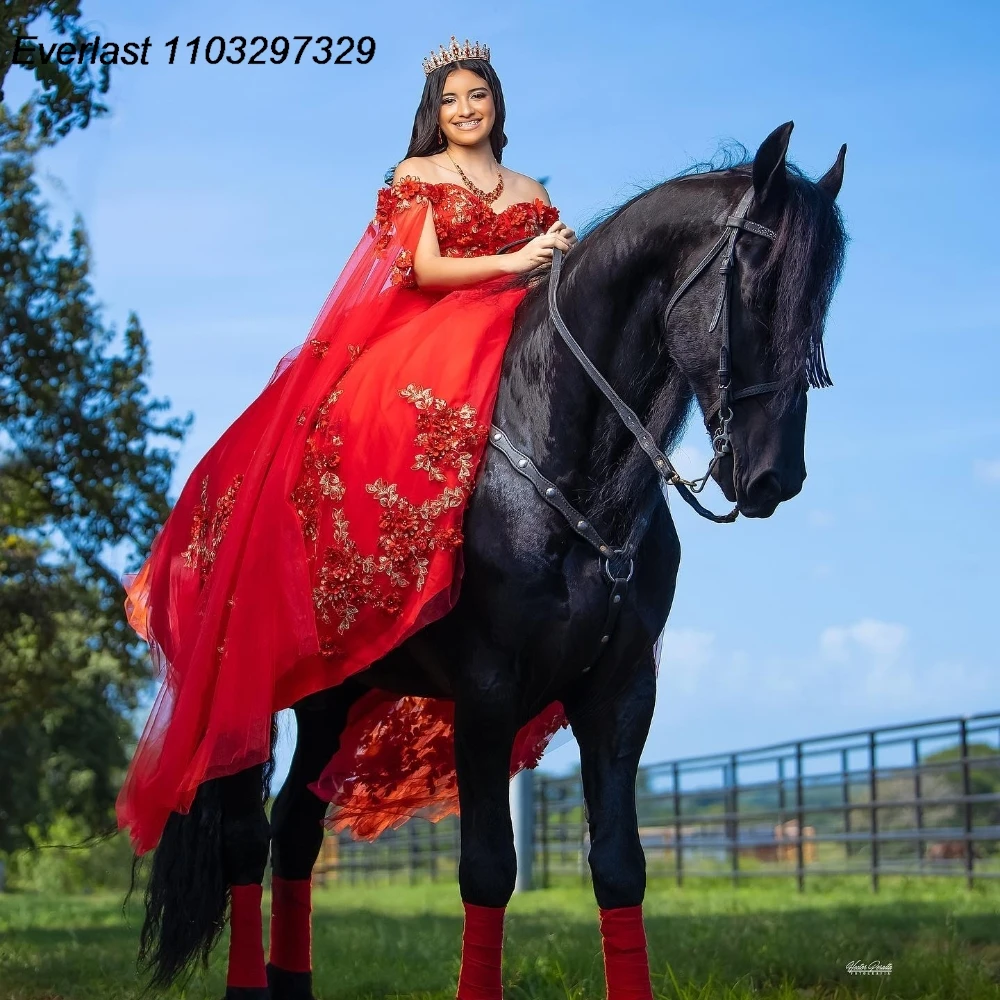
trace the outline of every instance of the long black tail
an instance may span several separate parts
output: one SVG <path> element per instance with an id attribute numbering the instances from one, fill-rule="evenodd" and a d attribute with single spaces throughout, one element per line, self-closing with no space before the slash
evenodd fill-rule
<path id="1" fill-rule="evenodd" d="M 149 986 L 166 987 L 198 960 L 205 964 L 225 925 L 228 905 L 228 887 L 225 879 L 222 796 L 218 780 L 204 783 L 199 789 L 189 812 L 185 814 L 171 813 L 155 853 L 145 893 L 145 917 L 140 936 L 139 967 L 150 974 Z"/>
<path id="2" fill-rule="evenodd" d="M 149 975 L 148 986 L 163 989 L 190 970 L 197 961 L 205 965 L 225 926 L 228 914 L 229 896 L 226 835 L 226 818 L 236 785 L 246 788 L 251 777 L 255 793 L 259 790 L 261 810 L 269 794 L 276 729 L 272 721 L 271 758 L 268 763 L 241 774 L 205 782 L 199 788 L 188 814 L 171 813 L 154 856 L 144 896 L 145 917 L 140 936 L 139 968 Z M 140 866 L 138 858 L 133 864 L 132 889 L 136 886 Z"/>

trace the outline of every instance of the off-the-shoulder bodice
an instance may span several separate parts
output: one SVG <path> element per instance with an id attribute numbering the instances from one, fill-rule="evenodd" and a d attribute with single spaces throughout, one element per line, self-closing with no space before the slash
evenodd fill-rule
<path id="1" fill-rule="evenodd" d="M 375 222 L 379 225 L 387 223 L 396 211 L 406 208 L 415 201 L 424 200 L 433 206 L 434 222 L 441 254 L 452 257 L 469 257 L 495 254 L 509 243 L 544 233 L 559 216 L 558 210 L 537 198 L 531 201 L 513 203 L 498 213 L 469 190 L 461 185 L 443 182 L 431 183 L 406 176 L 390 186 L 382 187 L 378 193 Z"/>

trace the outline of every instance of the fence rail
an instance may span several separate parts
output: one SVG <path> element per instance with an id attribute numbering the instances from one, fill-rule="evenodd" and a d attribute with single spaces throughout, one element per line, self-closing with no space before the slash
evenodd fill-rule
<path id="1" fill-rule="evenodd" d="M 729 876 L 737 885 L 743 879 L 773 876 L 794 877 L 802 891 L 807 875 L 866 874 L 876 892 L 882 875 L 961 876 L 967 880 L 1000 878 L 1000 716 L 999 712 L 842 733 L 725 754 L 694 757 L 643 766 L 637 778 L 636 809 L 650 880 Z M 453 816 L 434 824 L 417 818 L 371 843 L 354 841 L 345 835 L 327 837 L 316 870 L 317 880 L 455 879 L 459 846 L 458 822 Z M 534 784 L 528 799 L 535 822 L 520 820 L 519 863 L 533 872 L 533 885 L 548 886 L 571 880 L 587 880 L 589 837 L 579 774 L 556 778 L 527 772 L 519 779 Z"/>

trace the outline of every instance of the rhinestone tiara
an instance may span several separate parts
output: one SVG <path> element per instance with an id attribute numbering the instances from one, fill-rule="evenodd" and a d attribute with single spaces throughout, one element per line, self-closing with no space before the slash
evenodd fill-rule
<path id="1" fill-rule="evenodd" d="M 490 50 L 488 46 L 477 41 L 472 45 L 466 37 L 464 45 L 460 45 L 453 34 L 449 46 L 439 45 L 439 51 L 430 53 L 428 57 L 423 60 L 423 67 L 425 75 L 429 75 L 435 70 L 449 63 L 462 59 L 481 59 L 489 62 L 490 56 Z"/>

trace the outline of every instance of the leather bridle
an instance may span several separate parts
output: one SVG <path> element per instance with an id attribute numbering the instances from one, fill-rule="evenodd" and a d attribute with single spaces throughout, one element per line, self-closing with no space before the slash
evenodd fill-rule
<path id="1" fill-rule="evenodd" d="M 714 315 L 708 333 L 713 332 L 721 321 L 722 331 L 718 370 L 720 395 L 705 415 L 705 426 L 710 429 L 713 419 L 718 415 L 719 425 L 712 437 L 713 458 L 704 476 L 694 482 L 675 478 L 673 485 L 682 484 L 697 493 L 704 488 L 720 457 L 733 451 L 729 429 L 733 416 L 730 403 L 757 395 L 775 393 L 780 388 L 777 381 L 756 384 L 732 392 L 730 306 L 735 272 L 735 243 L 741 229 L 773 241 L 777 236 L 773 230 L 745 218 L 753 198 L 752 186 L 743 196 L 734 214 L 728 217 L 725 225 L 727 229 L 673 294 L 665 310 L 664 327 L 674 306 L 707 268 L 715 257 L 725 248 L 725 257 L 719 271 L 722 280 Z"/>
<path id="2" fill-rule="evenodd" d="M 722 324 L 718 374 L 719 378 L 718 397 L 705 416 L 706 428 L 718 417 L 718 425 L 712 436 L 713 456 L 705 475 L 694 480 L 684 480 L 634 411 L 619 396 L 587 356 L 566 325 L 558 309 L 557 297 L 563 253 L 554 247 L 548 286 L 549 315 L 559 334 L 602 394 L 608 399 L 652 463 L 661 481 L 661 491 L 671 485 L 698 514 L 719 524 L 736 520 L 738 508 L 720 516 L 706 509 L 695 496 L 705 486 L 721 457 L 734 451 L 729 429 L 733 417 L 732 402 L 778 391 L 779 382 L 760 383 L 732 391 L 730 311 L 736 267 L 735 246 L 741 230 L 774 241 L 776 232 L 746 218 L 754 193 L 752 186 L 745 192 L 734 213 L 727 218 L 721 236 L 674 292 L 665 309 L 664 326 L 677 303 L 724 250 L 723 261 L 718 272 L 722 279 L 709 334 Z M 612 588 L 601 643 L 608 643 L 628 584 L 634 572 L 633 556 L 649 518 L 639 516 L 624 546 L 612 547 L 597 533 L 583 514 L 573 507 L 556 485 L 541 474 L 528 455 L 514 446 L 504 431 L 491 422 L 489 441 L 509 459 L 514 469 L 530 481 L 543 499 L 563 515 L 573 530 L 597 550 Z"/>

